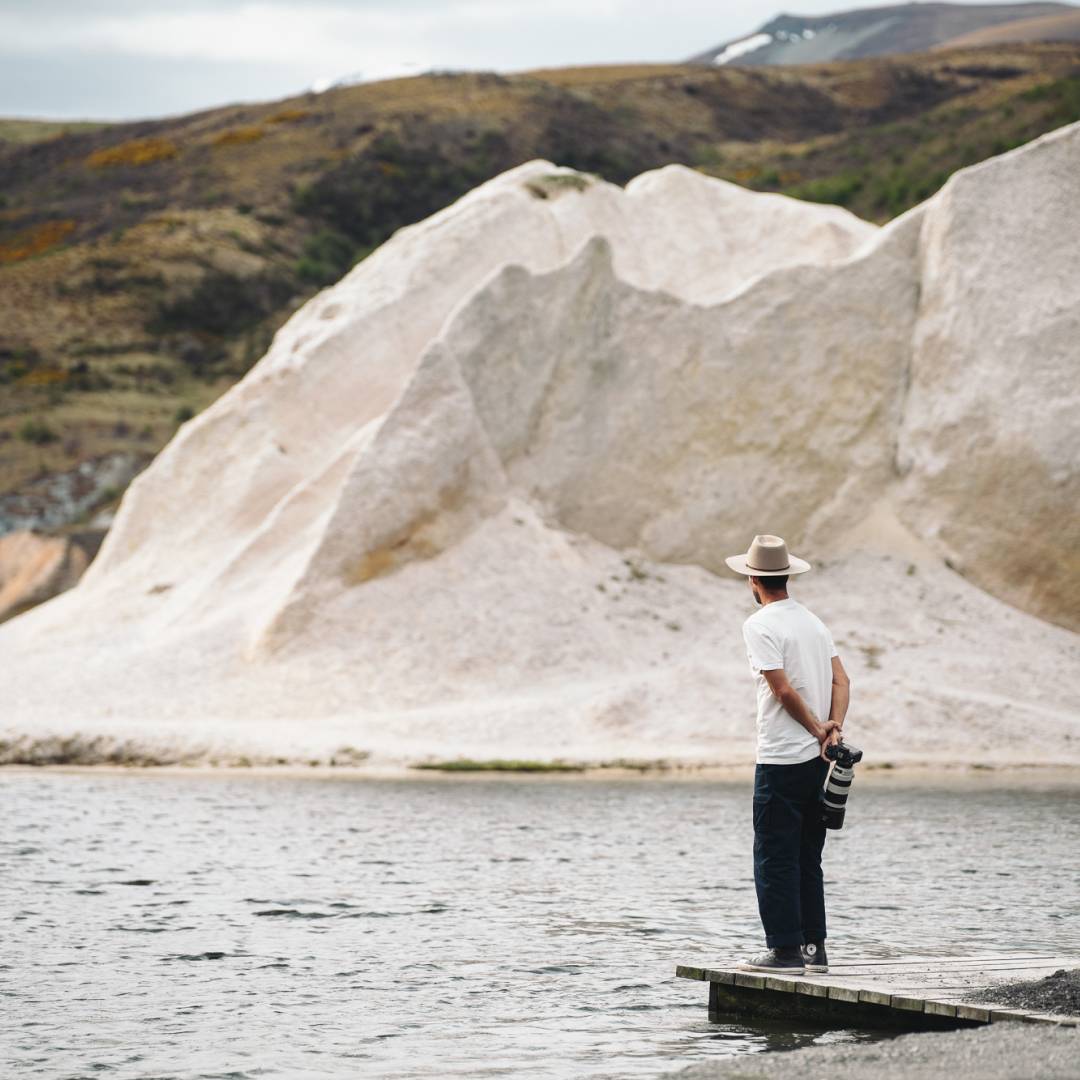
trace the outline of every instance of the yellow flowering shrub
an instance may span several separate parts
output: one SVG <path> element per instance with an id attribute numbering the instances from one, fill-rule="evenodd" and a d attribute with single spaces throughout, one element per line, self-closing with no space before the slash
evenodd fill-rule
<path id="1" fill-rule="evenodd" d="M 230 145 L 254 142 L 263 137 L 265 130 L 259 125 L 229 128 L 217 134 L 212 141 L 215 145 Z"/>
<path id="2" fill-rule="evenodd" d="M 20 384 L 29 386 L 34 385 L 45 386 L 63 382 L 68 378 L 68 373 L 65 369 L 53 368 L 45 368 L 28 372 L 19 379 Z"/>
<path id="3" fill-rule="evenodd" d="M 89 155 L 86 160 L 86 166 L 93 168 L 102 168 L 128 165 L 141 166 L 176 157 L 179 152 L 178 146 L 170 139 L 154 137 L 135 139 L 96 151 Z"/>
<path id="4" fill-rule="evenodd" d="M 311 110 L 300 108 L 287 108 L 278 111 L 266 119 L 268 123 L 285 123 L 296 122 L 312 115 Z"/>
<path id="5" fill-rule="evenodd" d="M 13 263 L 41 253 L 58 243 L 76 228 L 76 221 L 69 219 L 59 219 L 43 222 L 22 230 L 5 242 L 0 242 L 0 263 Z"/>

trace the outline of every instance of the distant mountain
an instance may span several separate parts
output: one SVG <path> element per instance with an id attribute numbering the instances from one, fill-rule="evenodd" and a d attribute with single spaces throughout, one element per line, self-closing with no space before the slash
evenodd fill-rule
<path id="1" fill-rule="evenodd" d="M 689 59 L 690 63 L 729 65 L 780 65 L 813 63 L 924 51 L 954 43 L 967 45 L 1040 40 L 1080 40 L 1080 8 L 1064 3 L 991 4 L 911 3 L 893 6 L 866 8 L 820 16 L 779 15 L 755 32 L 721 44 Z"/>

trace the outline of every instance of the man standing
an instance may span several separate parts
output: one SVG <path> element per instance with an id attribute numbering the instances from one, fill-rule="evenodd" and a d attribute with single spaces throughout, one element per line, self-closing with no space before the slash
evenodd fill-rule
<path id="1" fill-rule="evenodd" d="M 828 970 L 825 947 L 826 925 L 821 855 L 826 832 L 821 819 L 822 790 L 829 767 L 824 748 L 838 742 L 847 710 L 850 684 L 825 623 L 787 593 L 788 577 L 808 571 L 810 564 L 790 554 L 783 539 L 770 535 L 757 535 L 746 554 L 726 558 L 727 566 L 746 577 L 759 609 L 745 620 L 743 631 L 749 662 L 757 683 L 757 751 L 753 802 L 755 886 L 768 950 L 740 967 L 746 970 L 793 974 Z"/>

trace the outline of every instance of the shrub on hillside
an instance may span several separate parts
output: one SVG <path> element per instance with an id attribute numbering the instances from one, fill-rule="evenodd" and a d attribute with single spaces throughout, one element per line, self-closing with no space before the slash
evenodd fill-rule
<path id="1" fill-rule="evenodd" d="M 65 369 L 54 367 L 45 367 L 30 371 L 19 379 L 19 384 L 25 386 L 38 386 L 47 387 L 66 382 L 68 378 L 68 373 Z"/>
<path id="2" fill-rule="evenodd" d="M 307 118 L 313 115 L 311 110 L 300 108 L 284 108 L 276 112 L 267 118 L 267 123 L 290 123 L 299 121 Z"/>
<path id="3" fill-rule="evenodd" d="M 37 445 L 42 445 L 58 441 L 60 437 L 48 424 L 35 418 L 30 418 L 23 422 L 18 431 L 19 439 Z"/>
<path id="4" fill-rule="evenodd" d="M 407 144 L 388 132 L 380 135 L 362 153 L 332 168 L 309 185 L 293 193 L 293 209 L 301 214 L 320 221 L 351 241 L 355 250 L 376 248 L 399 228 L 429 216 L 506 167 L 504 136 L 496 132 L 462 133 L 456 146 L 425 140 L 422 132 L 414 131 Z"/>
<path id="5" fill-rule="evenodd" d="M 125 166 L 143 166 L 176 157 L 179 153 L 179 146 L 169 138 L 149 137 L 131 140 L 93 152 L 86 159 L 85 164 L 91 168 L 101 168 Z"/>
<path id="6" fill-rule="evenodd" d="M 1045 102 L 1050 105 L 1048 120 L 1053 126 L 1062 126 L 1080 120 L 1080 73 L 1033 89 L 1025 93 L 1024 97 L 1029 100 Z"/>
<path id="7" fill-rule="evenodd" d="M 38 368 L 42 362 L 42 356 L 37 349 L 29 345 L 12 345 L 0 344 L 0 385 L 21 379 L 29 372 Z"/>
<path id="8" fill-rule="evenodd" d="M 804 200 L 822 203 L 828 203 L 848 206 L 856 195 L 863 189 L 865 177 L 860 173 L 851 172 L 834 175 L 804 182 L 790 189 L 789 194 Z"/>
<path id="9" fill-rule="evenodd" d="M 278 311 L 295 294 L 295 282 L 281 271 L 270 270 L 245 277 L 214 269 L 208 273 L 189 291 L 177 297 L 160 302 L 144 328 L 159 339 L 158 348 L 175 357 L 197 377 L 221 375 L 225 370 L 222 366 L 231 354 L 244 371 L 255 359 L 253 352 L 263 345 L 265 337 L 259 329 L 264 320 Z M 237 375 L 235 362 L 227 370 Z"/>
<path id="10" fill-rule="evenodd" d="M 325 227 L 319 230 L 305 241 L 302 256 L 296 264 L 296 273 L 301 280 L 313 285 L 321 287 L 334 283 L 351 267 L 361 253 L 350 239 L 336 229 Z"/>
<path id="11" fill-rule="evenodd" d="M 211 142 L 215 145 L 225 145 L 244 144 L 257 141 L 263 137 L 266 130 L 256 124 L 251 126 L 240 126 L 227 129 L 214 136 Z"/>
<path id="12" fill-rule="evenodd" d="M 581 172 L 594 174 L 621 185 L 642 172 L 681 158 L 680 154 L 667 152 L 660 144 L 652 145 L 648 136 L 638 132 L 623 132 L 624 139 L 608 119 L 593 118 L 594 124 L 579 122 L 581 118 L 561 116 L 543 133 L 537 153 L 533 155 Z"/>
<path id="13" fill-rule="evenodd" d="M 58 244 L 76 228 L 76 221 L 69 219 L 61 219 L 42 222 L 24 229 L 0 244 L 0 264 L 17 262 L 43 253 Z"/>
<path id="14" fill-rule="evenodd" d="M 187 331 L 198 332 L 222 338 L 233 337 L 252 327 L 271 314 L 292 295 L 294 290 L 292 282 L 279 272 L 267 271 L 244 277 L 216 269 L 210 271 L 188 292 L 178 297 L 161 301 L 145 327 L 151 334 L 160 335 Z"/>

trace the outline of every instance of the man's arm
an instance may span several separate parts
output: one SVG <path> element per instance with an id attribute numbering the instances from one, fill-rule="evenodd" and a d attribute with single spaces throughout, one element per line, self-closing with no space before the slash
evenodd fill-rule
<path id="1" fill-rule="evenodd" d="M 831 719 L 823 725 L 813 714 L 801 696 L 790 683 L 783 668 L 761 670 L 774 695 L 788 713 L 820 742 L 824 743 L 836 725 Z"/>
<path id="2" fill-rule="evenodd" d="M 838 656 L 834 655 L 831 659 L 832 673 L 832 691 L 829 721 L 833 723 L 838 731 L 842 728 L 850 700 L 850 680 Z"/>

